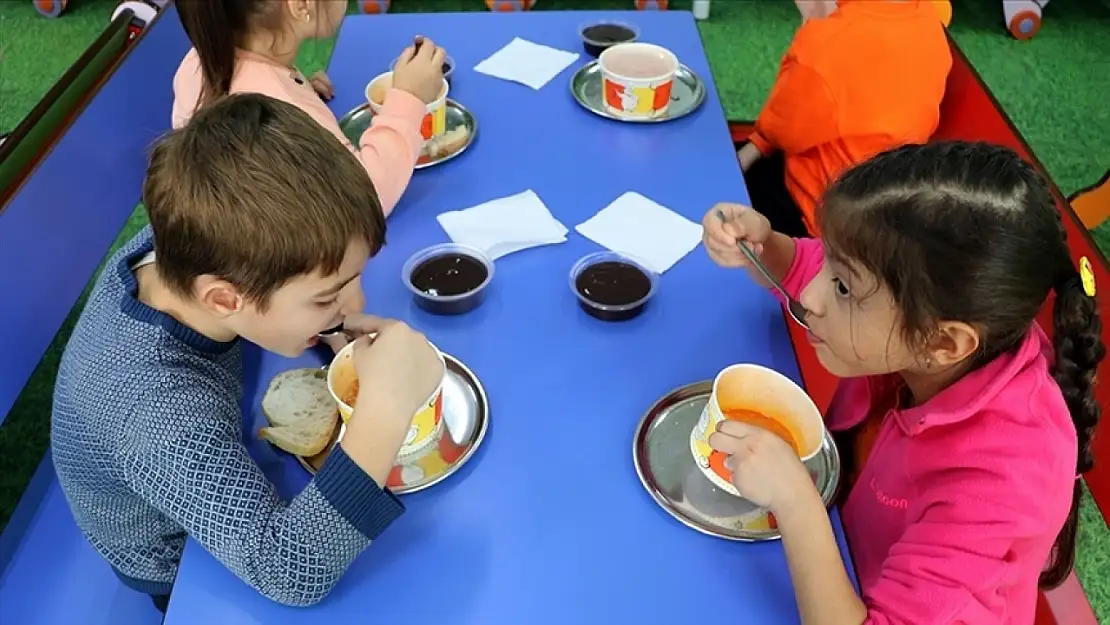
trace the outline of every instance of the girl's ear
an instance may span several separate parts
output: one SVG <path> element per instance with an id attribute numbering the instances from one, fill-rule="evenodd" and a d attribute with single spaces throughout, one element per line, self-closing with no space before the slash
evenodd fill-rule
<path id="1" fill-rule="evenodd" d="M 289 18 L 295 23 L 307 23 L 315 19 L 315 3 L 308 0 L 286 0 L 286 7 Z"/>
<path id="2" fill-rule="evenodd" d="M 934 366 L 947 367 L 962 362 L 977 352 L 981 343 L 980 331 L 968 323 L 949 321 L 940 323 L 929 341 L 927 363 L 932 362 Z"/>

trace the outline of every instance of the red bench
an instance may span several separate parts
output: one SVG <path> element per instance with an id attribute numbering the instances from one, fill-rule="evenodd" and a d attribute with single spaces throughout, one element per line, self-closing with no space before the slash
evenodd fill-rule
<path id="1" fill-rule="evenodd" d="M 940 126 L 933 137 L 937 140 L 985 141 L 1010 147 L 1045 172 L 1044 168 L 969 62 L 954 42 L 950 42 L 953 52 L 953 67 L 948 79 L 946 95 L 942 104 Z M 1095 622 L 1095 618 L 1074 573 L 1063 586 L 1039 597 L 1037 625 L 1078 625 Z M 838 381 L 821 366 L 802 329 L 795 324 L 788 323 L 804 384 L 818 406 L 825 410 L 829 404 Z M 1088 232 L 1058 189 L 1053 185 L 1068 236 L 1068 242 L 1076 262 L 1082 255 L 1090 258 L 1098 285 L 1110 285 L 1110 267 Z M 1103 422 L 1094 440 L 1095 468 L 1085 476 L 1087 485 L 1104 518 L 1110 519 L 1110 426 Z M 730 126 L 734 142 L 744 142 L 751 131 L 751 123 L 733 122 Z M 1110 300 L 1103 295 L 1099 304 L 1100 313 L 1106 321 L 1103 339 L 1110 345 Z M 1097 400 L 1110 417 L 1110 385 L 1096 386 Z M 1042 326 L 1051 331 L 1052 321 L 1052 302 L 1051 298 L 1039 316 Z M 1110 359 L 1099 368 L 1099 379 L 1110 379 Z"/>

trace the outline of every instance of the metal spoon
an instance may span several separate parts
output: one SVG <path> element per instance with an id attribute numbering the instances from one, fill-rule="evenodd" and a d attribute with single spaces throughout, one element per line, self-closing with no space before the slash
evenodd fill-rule
<path id="1" fill-rule="evenodd" d="M 330 328 L 325 330 L 316 335 L 320 338 L 327 338 L 335 336 L 342 334 L 347 334 L 347 333 L 342 323 Z"/>
<path id="2" fill-rule="evenodd" d="M 802 327 L 808 329 L 808 325 L 805 320 L 809 312 L 801 303 L 789 295 L 780 282 L 772 275 L 754 252 L 742 240 L 736 240 L 737 245 L 750 263 L 760 272 L 764 279 L 776 289 L 787 303 L 787 309 L 791 317 Z M 722 210 L 718 210 L 717 215 L 722 223 L 728 223 L 728 219 Z"/>

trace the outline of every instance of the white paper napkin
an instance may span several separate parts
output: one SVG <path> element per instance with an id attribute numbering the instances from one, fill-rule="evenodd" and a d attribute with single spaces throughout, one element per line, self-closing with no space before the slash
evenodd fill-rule
<path id="1" fill-rule="evenodd" d="M 490 201 L 467 209 L 443 213 L 436 218 L 454 242 L 478 248 L 493 260 L 514 252 L 534 247 L 565 242 L 568 229 L 551 215 L 550 211 L 534 191 L 530 190 L 515 195 Z"/>
<path id="2" fill-rule="evenodd" d="M 626 192 L 593 217 L 575 227 L 579 233 L 614 252 L 630 255 L 643 261 L 661 275 L 696 247 L 702 238 L 702 227 L 636 192 Z"/>
<path id="3" fill-rule="evenodd" d="M 475 71 L 499 78 L 520 83 L 538 90 L 578 59 L 579 54 L 556 49 L 528 41 L 518 37 L 495 53 L 481 62 L 475 67 Z"/>

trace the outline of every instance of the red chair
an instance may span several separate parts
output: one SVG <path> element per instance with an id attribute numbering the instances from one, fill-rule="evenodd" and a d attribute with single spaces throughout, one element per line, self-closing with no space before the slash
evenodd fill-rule
<path id="1" fill-rule="evenodd" d="M 950 41 L 953 54 L 953 66 L 948 79 L 946 95 L 941 107 L 940 126 L 934 136 L 936 140 L 984 141 L 1006 146 L 1016 151 L 1043 172 L 1044 168 L 969 62 L 954 42 Z M 1080 584 L 1073 573 L 1060 588 L 1039 595 L 1036 625 L 1093 625 L 1096 620 Z M 824 410 L 828 407 L 838 380 L 821 366 L 802 329 L 793 323 L 787 323 L 805 387 L 819 407 Z M 1076 261 L 1083 255 L 1090 258 L 1097 283 L 1110 289 L 1110 267 L 1088 232 L 1058 189 L 1052 185 L 1067 232 L 1069 246 Z M 1110 426 L 1104 422 L 1099 427 L 1099 434 L 1094 439 L 1095 468 L 1085 476 L 1087 485 L 1104 518 L 1110 518 Z M 752 129 L 751 122 L 732 122 L 729 128 L 735 143 L 746 141 Z M 1106 321 L 1103 340 L 1110 344 L 1110 298 L 1103 296 L 1099 304 L 1100 313 Z M 1096 386 L 1096 399 L 1110 416 L 1110 385 Z M 1038 318 L 1043 327 L 1051 333 L 1053 300 L 1049 299 Z M 1098 372 L 1099 379 L 1110 379 L 1110 361 L 1104 361 Z"/>

